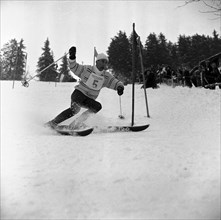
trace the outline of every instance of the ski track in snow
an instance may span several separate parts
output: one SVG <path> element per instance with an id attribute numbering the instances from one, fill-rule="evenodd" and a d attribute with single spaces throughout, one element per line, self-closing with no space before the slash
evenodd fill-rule
<path id="1" fill-rule="evenodd" d="M 31 82 L 29 89 L 22 87 L 17 81 L 13 90 L 11 82 L 1 82 L 1 219 L 90 219 L 94 218 L 107 219 L 120 219 L 220 219 L 220 90 L 209 90 L 197 88 L 178 87 L 174 88 L 163 85 L 158 89 L 147 89 L 150 118 L 146 117 L 144 90 L 140 89 L 141 85 L 136 85 L 135 100 L 135 124 L 143 124 L 150 123 L 150 127 L 143 132 L 100 132 L 104 127 L 110 125 L 130 125 L 131 119 L 131 85 L 125 86 L 125 92 L 121 100 L 124 120 L 118 118 L 119 112 L 119 99 L 115 91 L 103 89 L 98 99 L 102 103 L 103 109 L 86 123 L 100 127 L 91 135 L 83 137 L 62 136 L 48 129 L 44 128 L 44 124 L 70 105 L 70 96 L 74 88 L 74 83 L 67 83 L 57 84 L 51 83 Z"/>

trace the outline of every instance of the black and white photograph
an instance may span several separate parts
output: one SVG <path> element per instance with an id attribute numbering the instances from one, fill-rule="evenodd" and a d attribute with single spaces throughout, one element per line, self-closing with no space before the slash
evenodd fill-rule
<path id="1" fill-rule="evenodd" d="M 220 150 L 221 146 L 221 0 L 0 0 L 0 40 L 1 44 L 0 53 L 0 107 L 1 187 L 0 191 L 1 207 L 1 220 L 160 220 L 221 220 Z"/>

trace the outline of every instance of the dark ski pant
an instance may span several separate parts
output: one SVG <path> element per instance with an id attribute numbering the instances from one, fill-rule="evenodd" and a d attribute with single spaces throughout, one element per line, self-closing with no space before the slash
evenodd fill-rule
<path id="1" fill-rule="evenodd" d="M 90 98 L 85 95 L 80 91 L 76 89 L 75 89 L 71 96 L 71 107 L 63 111 L 52 120 L 54 123 L 58 124 L 70 118 L 80 112 L 81 107 L 85 108 L 89 110 L 94 113 L 96 113 L 102 109 L 102 105 L 98 102 Z"/>

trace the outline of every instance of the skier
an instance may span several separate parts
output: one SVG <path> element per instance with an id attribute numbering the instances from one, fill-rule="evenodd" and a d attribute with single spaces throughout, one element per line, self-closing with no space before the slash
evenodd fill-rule
<path id="1" fill-rule="evenodd" d="M 115 90 L 117 90 L 118 95 L 121 96 L 124 91 L 124 87 L 123 83 L 110 74 L 107 70 L 108 57 L 102 53 L 97 55 L 96 62 L 96 66 L 85 65 L 81 65 L 76 62 L 76 47 L 72 46 L 69 50 L 69 65 L 70 69 L 74 74 L 80 78 L 79 84 L 75 86 L 75 90 L 73 92 L 71 96 L 71 106 L 62 112 L 58 115 L 52 120 L 46 123 L 46 125 L 54 129 L 60 123 L 79 113 L 79 112 L 82 107 L 88 109 L 82 113 L 79 117 L 70 124 L 70 129 L 78 129 L 85 126 L 83 122 L 87 120 L 89 116 L 100 111 L 102 107 L 101 103 L 97 102 L 96 100 L 102 88 L 105 87 Z"/>

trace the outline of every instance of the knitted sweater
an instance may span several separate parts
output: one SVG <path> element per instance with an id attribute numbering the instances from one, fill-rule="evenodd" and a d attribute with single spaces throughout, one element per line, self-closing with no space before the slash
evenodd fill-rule
<path id="1" fill-rule="evenodd" d="M 95 99 L 98 97 L 100 90 L 104 87 L 110 88 L 111 89 L 116 90 L 118 86 L 120 86 L 124 87 L 123 83 L 117 79 L 107 71 L 103 70 L 104 71 L 99 71 L 96 66 L 85 65 L 81 65 L 76 62 L 76 60 L 70 60 L 69 58 L 69 65 L 70 69 L 74 74 L 80 78 L 79 84 L 75 86 L 76 89 L 82 92 L 82 93 L 90 98 Z"/>

